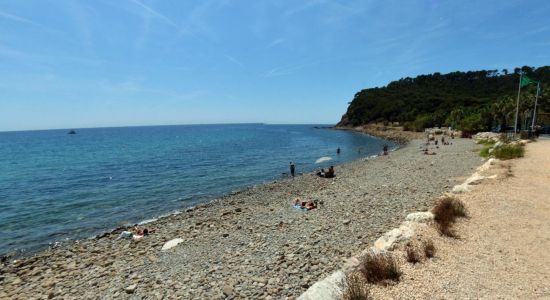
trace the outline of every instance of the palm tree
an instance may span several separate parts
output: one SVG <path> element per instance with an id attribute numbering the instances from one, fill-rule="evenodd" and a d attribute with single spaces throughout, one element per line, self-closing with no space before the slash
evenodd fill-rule
<path id="1" fill-rule="evenodd" d="M 507 126 L 508 122 L 507 122 L 513 115 L 515 111 L 515 107 L 513 97 L 507 96 L 498 101 L 493 103 L 491 107 L 494 119 L 497 120 L 500 126 L 500 132 L 503 132 Z"/>

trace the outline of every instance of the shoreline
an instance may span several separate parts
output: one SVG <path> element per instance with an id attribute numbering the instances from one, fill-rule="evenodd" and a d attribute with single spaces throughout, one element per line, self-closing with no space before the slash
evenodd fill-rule
<path id="1" fill-rule="evenodd" d="M 166 296 L 172 295 L 191 298 L 217 297 L 228 293 L 238 298 L 257 298 L 297 296 L 314 282 L 340 267 L 341 261 L 401 220 L 401 214 L 429 206 L 431 196 L 450 184 L 447 178 L 465 175 L 479 162 L 478 154 L 469 150 L 475 147 L 471 140 L 457 140 L 457 145 L 442 149 L 440 155 L 432 157 L 420 155 L 415 141 L 386 156 L 375 159 L 360 159 L 337 166 L 337 177 L 333 179 L 320 178 L 311 173 L 250 187 L 148 223 L 156 232 L 136 242 L 116 239 L 119 231 L 115 230 L 98 237 L 47 250 L 2 266 L 8 292 L 30 293 L 35 287 L 55 295 L 78 295 L 84 297 L 119 297 L 132 294 L 152 296 L 152 291 L 159 291 Z M 292 208 L 290 203 L 296 196 L 325 202 L 319 208 L 306 212 Z M 159 251 L 163 244 L 175 238 L 182 238 L 185 242 L 166 252 Z M 430 170 L 430 161 L 457 167 Z M 134 284 L 139 286 L 125 291 Z"/>
<path id="2" fill-rule="evenodd" d="M 287 181 L 303 176 L 315 174 L 316 170 L 304 172 L 298 172 L 294 178 L 286 174 L 288 173 L 283 173 L 277 178 L 268 179 L 260 183 L 250 184 L 239 189 L 227 192 L 209 199 L 193 203 L 175 210 L 168 212 L 150 216 L 142 220 L 137 221 L 130 224 L 102 230 L 96 234 L 88 237 L 68 239 L 53 241 L 38 249 L 25 251 L 19 250 L 11 250 L 5 253 L 0 253 L 0 258 L 2 262 L 6 262 L 10 260 L 20 260 L 39 255 L 43 252 L 50 251 L 56 249 L 71 247 L 83 241 L 96 240 L 134 228 L 136 226 L 140 226 L 148 224 L 154 226 L 155 222 L 197 209 L 209 206 L 213 204 L 248 191 L 255 188 Z M 378 154 L 369 155 L 346 162 L 341 162 L 333 165 L 337 167 L 359 161 L 371 160 L 381 157 L 380 151 Z M 390 148 L 389 153 L 394 152 L 403 148 L 407 144 L 401 144 L 395 141 L 391 141 L 398 145 L 394 148 Z M 372 137 L 385 140 L 383 137 L 372 135 L 360 130 L 349 129 L 357 134 L 366 134 Z M 332 127 L 319 127 L 315 129 L 330 129 L 341 130 L 334 126 Z"/>
<path id="3" fill-rule="evenodd" d="M 391 141 L 400 145 L 406 145 L 412 141 L 416 139 L 423 139 L 425 136 L 425 134 L 421 132 L 404 131 L 401 127 L 390 127 L 381 125 L 373 124 L 364 124 L 366 125 L 354 126 L 334 126 L 334 130 L 341 130 L 358 132 L 370 135 L 371 136 Z"/>

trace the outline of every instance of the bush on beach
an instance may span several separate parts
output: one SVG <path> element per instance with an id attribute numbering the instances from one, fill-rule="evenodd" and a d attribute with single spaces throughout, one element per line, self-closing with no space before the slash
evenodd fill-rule
<path id="1" fill-rule="evenodd" d="M 489 153 L 490 151 L 489 150 L 493 147 L 491 146 L 487 146 L 483 147 L 480 151 L 480 156 L 485 158 L 489 157 L 490 153 Z"/>
<path id="2" fill-rule="evenodd" d="M 452 227 L 458 217 L 467 217 L 467 211 L 463 202 L 455 198 L 451 197 L 444 197 L 438 201 L 436 205 L 432 210 L 438 231 L 442 234 L 451 237 L 457 238 L 458 236 Z"/>
<path id="3" fill-rule="evenodd" d="M 426 258 L 431 258 L 435 256 L 436 249 L 434 244 L 432 240 L 431 239 L 427 241 L 426 240 L 423 244 L 424 252 Z"/>
<path id="4" fill-rule="evenodd" d="M 493 155 L 497 158 L 503 160 L 511 159 L 521 157 L 525 156 L 524 155 L 524 149 L 521 145 L 517 144 L 504 144 L 503 146 L 497 147 L 494 148 Z"/>
<path id="5" fill-rule="evenodd" d="M 368 283 L 386 283 L 389 281 L 399 281 L 402 274 L 399 268 L 397 263 L 391 254 L 387 253 L 368 253 L 363 259 L 360 266 L 359 270 Z"/>
<path id="6" fill-rule="evenodd" d="M 408 244 L 405 249 L 406 253 L 406 258 L 408 262 L 415 264 L 421 262 L 422 258 L 422 256 L 420 250 L 416 245 Z"/>
<path id="7" fill-rule="evenodd" d="M 342 300 L 366 300 L 371 299 L 368 287 L 364 281 L 359 274 L 354 273 L 346 274 L 343 284 L 343 295 Z"/>

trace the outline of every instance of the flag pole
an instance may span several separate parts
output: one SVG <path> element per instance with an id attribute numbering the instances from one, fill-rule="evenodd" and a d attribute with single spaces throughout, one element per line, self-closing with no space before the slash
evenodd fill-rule
<path id="1" fill-rule="evenodd" d="M 535 127 L 536 113 L 537 106 L 539 94 L 540 86 L 540 80 L 537 84 L 537 90 L 535 104 L 533 113 L 532 124 L 532 131 L 535 131 Z"/>
<path id="2" fill-rule="evenodd" d="M 520 77 L 518 87 L 518 93 L 517 97 L 516 110 L 514 128 L 514 134 L 517 134 L 517 127 L 519 108 L 519 102 L 521 87 L 522 75 L 523 75 L 521 71 L 520 72 Z"/>

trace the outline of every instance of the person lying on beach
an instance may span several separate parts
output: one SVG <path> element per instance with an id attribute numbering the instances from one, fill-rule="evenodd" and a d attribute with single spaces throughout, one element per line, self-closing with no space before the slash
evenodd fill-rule
<path id="1" fill-rule="evenodd" d="M 424 148 L 423 154 L 426 155 L 436 155 L 436 154 L 435 152 L 431 152 L 426 148 L 425 150 Z"/>
<path id="2" fill-rule="evenodd" d="M 306 202 L 308 203 L 304 203 L 306 204 L 301 207 L 308 210 L 310 210 L 316 208 L 316 205 L 311 201 Z"/>
<path id="3" fill-rule="evenodd" d="M 135 226 L 132 231 L 133 235 L 132 236 L 133 239 L 139 239 L 143 237 L 148 235 L 148 234 L 156 232 L 155 231 L 155 229 L 153 229 L 143 228 L 143 229 L 136 226 Z"/>
<path id="4" fill-rule="evenodd" d="M 329 170 L 326 172 L 324 177 L 327 178 L 331 178 L 335 177 L 335 175 L 334 166 L 330 166 Z"/>
<path id="5" fill-rule="evenodd" d="M 298 197 L 294 200 L 293 207 L 296 208 L 305 209 L 310 210 L 316 208 L 316 206 L 314 202 L 310 201 L 303 201 Z"/>
<path id="6" fill-rule="evenodd" d="M 319 177 L 324 177 L 325 175 L 325 171 L 322 167 L 322 169 L 319 169 L 321 170 L 317 172 L 316 175 L 321 176 Z"/>
<path id="7" fill-rule="evenodd" d="M 298 197 L 294 200 L 293 207 L 296 208 L 300 208 L 302 207 L 302 203 L 304 203 L 306 202 L 302 202 L 300 198 Z"/>

